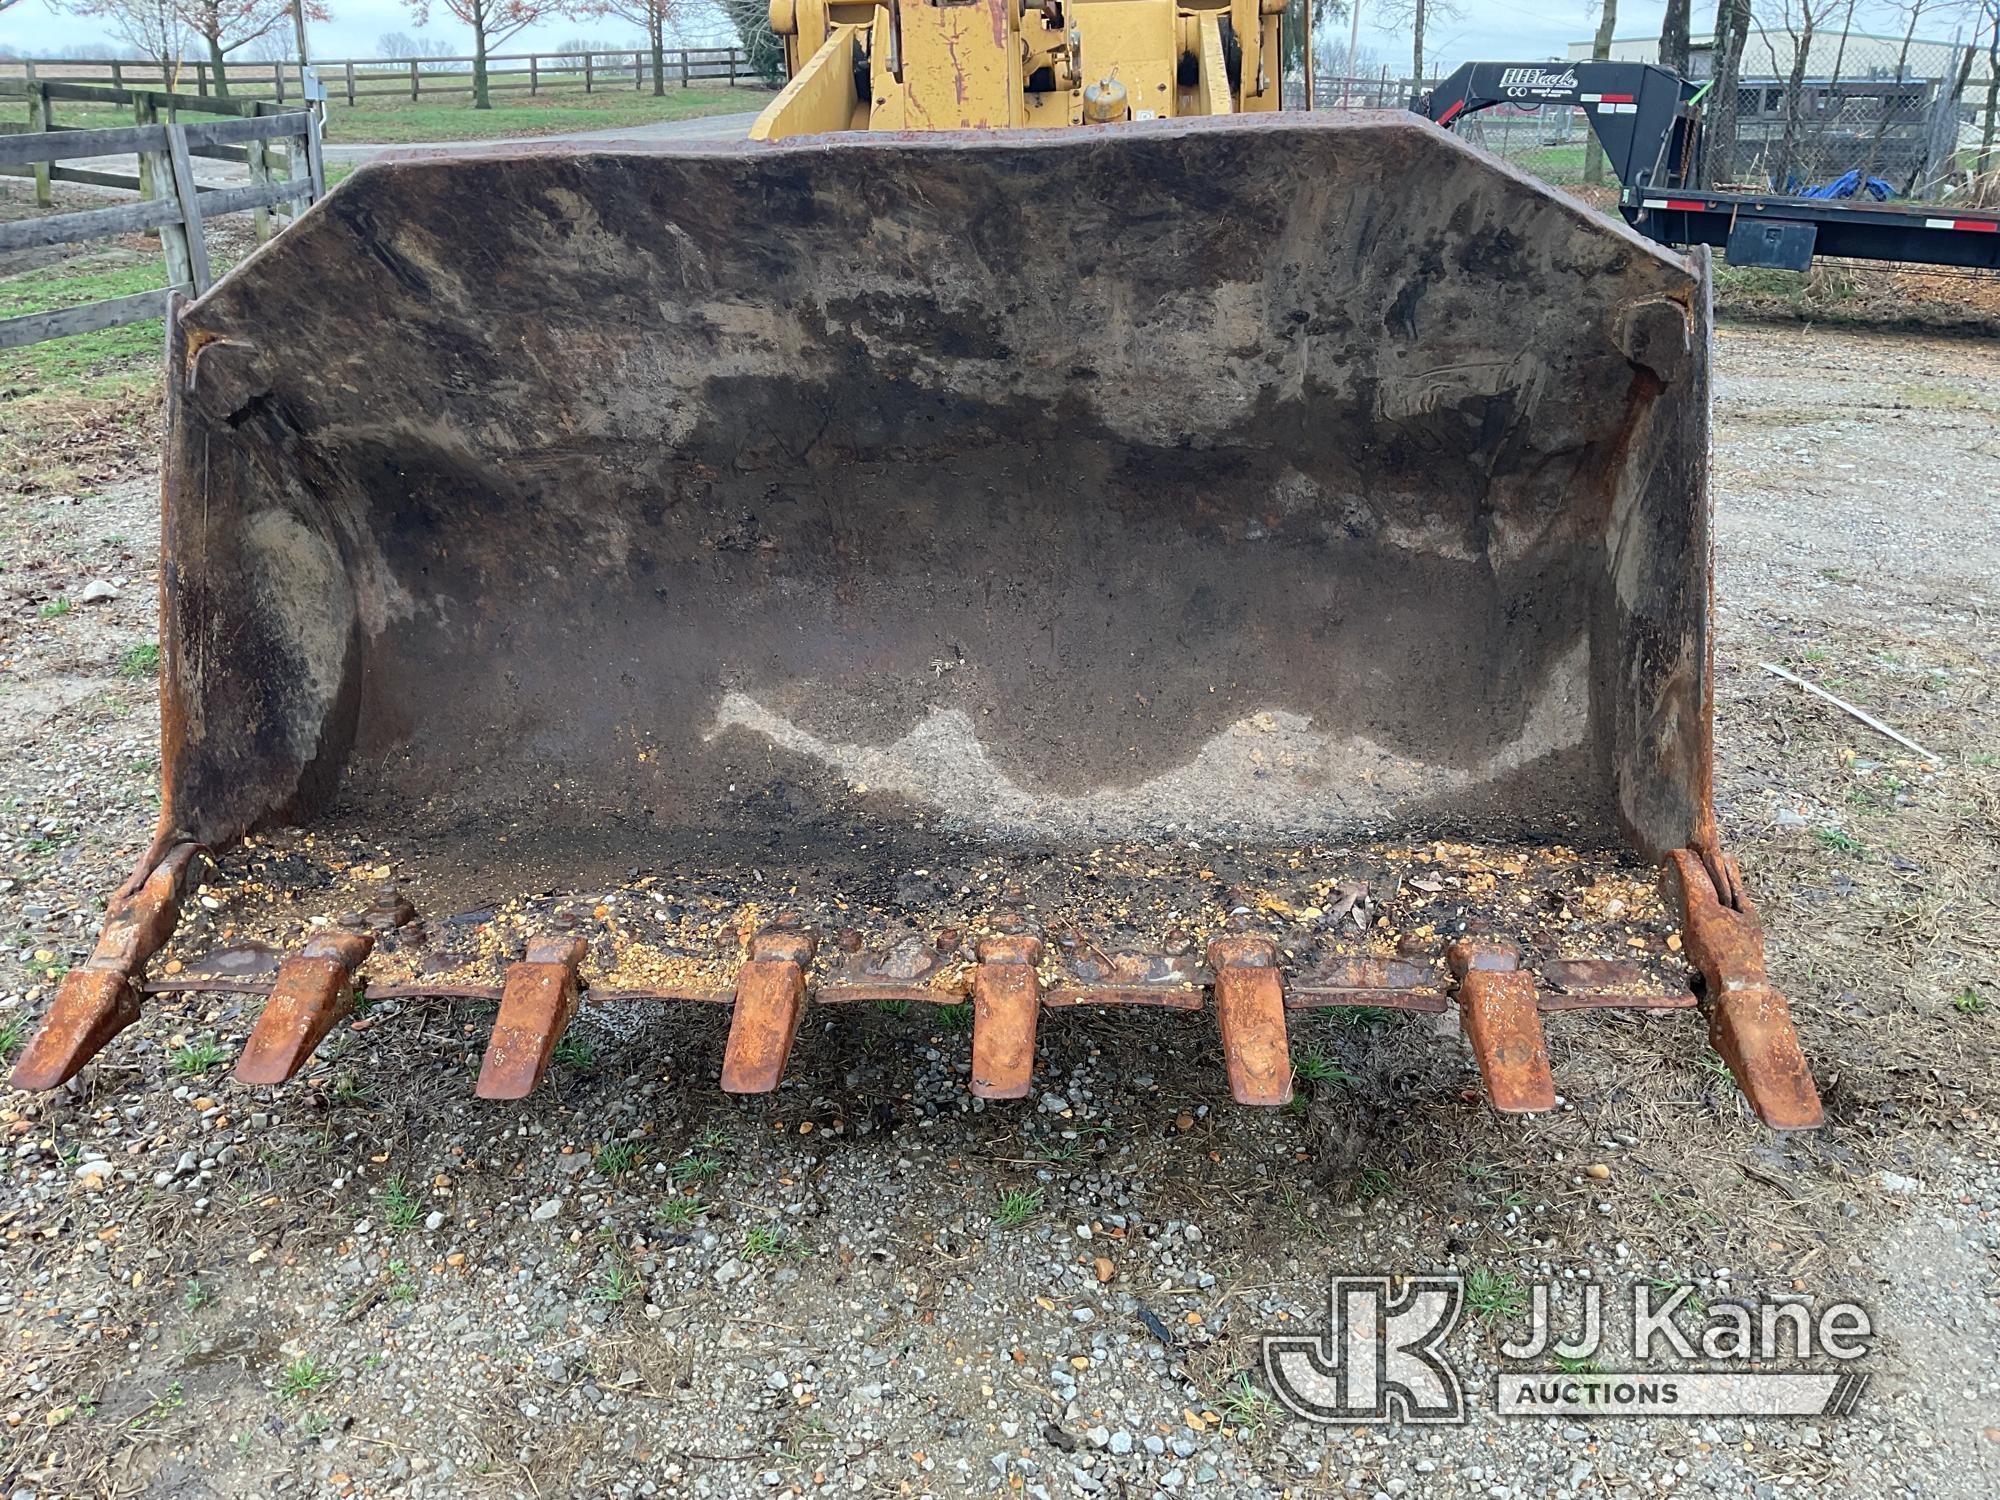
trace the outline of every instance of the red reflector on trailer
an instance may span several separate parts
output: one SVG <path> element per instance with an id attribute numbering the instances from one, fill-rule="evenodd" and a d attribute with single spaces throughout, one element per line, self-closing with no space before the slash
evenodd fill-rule
<path id="1" fill-rule="evenodd" d="M 1634 102 L 1635 96 L 1628 94 L 1604 94 L 1599 96 L 1602 103 L 1613 103 L 1628 104 Z"/>
<path id="2" fill-rule="evenodd" d="M 1677 199 L 1668 199 L 1665 205 L 1668 209 L 1679 210 L 1691 210 L 1698 211 L 1703 210 L 1708 206 L 1703 200 Z"/>

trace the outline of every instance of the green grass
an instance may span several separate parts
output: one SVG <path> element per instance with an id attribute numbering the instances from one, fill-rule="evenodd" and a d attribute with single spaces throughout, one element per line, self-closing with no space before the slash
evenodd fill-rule
<path id="1" fill-rule="evenodd" d="M 594 1064 L 594 1054 L 588 1044 L 576 1038 L 564 1037 L 557 1044 L 552 1054 L 554 1062 L 584 1070 L 590 1069 Z"/>
<path id="2" fill-rule="evenodd" d="M 939 1007 L 936 1013 L 940 1027 L 946 1034 L 957 1034 L 969 1031 L 972 1026 L 973 1017 L 972 1008 L 969 1002 Z"/>
<path id="3" fill-rule="evenodd" d="M 59 597 L 39 607 L 39 616 L 44 619 L 60 618 L 71 613 L 74 607 L 70 599 L 66 597 Z"/>
<path id="4" fill-rule="evenodd" d="M 55 386 L 90 395 L 114 394 L 110 386 L 128 381 L 135 365 L 143 365 L 147 376 L 156 382 L 163 367 L 164 323 L 156 319 L 72 336 L 0 352 L 0 386 Z M 162 257 L 135 257 L 130 251 L 106 249 L 0 279 L 0 318 L 60 309 L 161 288 L 168 281 Z"/>
<path id="5" fill-rule="evenodd" d="M 725 1168 L 722 1159 L 712 1151 L 694 1150 L 684 1155 L 669 1167 L 668 1176 L 675 1185 L 682 1186 L 706 1180 L 719 1174 Z"/>
<path id="6" fill-rule="evenodd" d="M 0 1021 L 0 1064 L 9 1063 L 21 1044 L 27 1032 L 29 1022 L 26 1016 L 17 1014 Z"/>
<path id="7" fill-rule="evenodd" d="M 187 1287 L 182 1299 L 183 1308 L 190 1312 L 196 1312 L 213 1300 L 213 1295 L 197 1278 L 190 1278 L 187 1283 Z"/>
<path id="8" fill-rule="evenodd" d="M 1519 1318 L 1529 1310 L 1527 1290 L 1520 1280 L 1509 1273 L 1476 1268 L 1467 1272 L 1463 1282 L 1466 1309 L 1483 1319 L 1502 1316 Z"/>
<path id="9" fill-rule="evenodd" d="M 1389 1171 L 1380 1167 L 1370 1166 L 1362 1169 L 1357 1182 L 1356 1194 L 1357 1200 L 1365 1202 L 1392 1196 L 1396 1189 L 1395 1179 Z"/>
<path id="10" fill-rule="evenodd" d="M 415 1300 L 418 1294 L 417 1283 L 409 1265 L 401 1259 L 393 1259 L 388 1266 L 388 1294 L 394 1302 L 406 1302 Z"/>
<path id="11" fill-rule="evenodd" d="M 157 673 L 160 659 L 160 648 L 155 644 L 143 644 L 132 647 L 121 655 L 118 665 L 120 675 L 130 678 L 140 678 L 151 677 Z"/>
<path id="12" fill-rule="evenodd" d="M 594 1158 L 595 1170 L 604 1177 L 614 1179 L 631 1170 L 639 1161 L 639 1148 L 636 1143 L 628 1141 L 616 1141 L 607 1143 L 598 1149 Z"/>
<path id="13" fill-rule="evenodd" d="M 745 1236 L 744 1246 L 746 1253 L 761 1257 L 795 1256 L 803 1254 L 802 1250 L 786 1231 L 774 1225 L 757 1225 L 748 1230 Z"/>
<path id="14" fill-rule="evenodd" d="M 279 1379 L 279 1392 L 282 1397 L 292 1400 L 307 1399 L 325 1389 L 334 1380 L 334 1371 L 307 1356 L 302 1356 L 285 1365 Z"/>
<path id="15" fill-rule="evenodd" d="M 1570 1375 L 1597 1375 L 1603 1373 L 1603 1367 L 1597 1360 L 1588 1356 L 1565 1356 L 1554 1353 L 1551 1357 L 1554 1368 L 1560 1373 Z"/>
<path id="16" fill-rule="evenodd" d="M 1280 1412 L 1276 1401 L 1256 1386 L 1248 1372 L 1240 1372 L 1216 1400 L 1215 1405 L 1225 1424 L 1253 1433 L 1276 1418 Z"/>
<path id="17" fill-rule="evenodd" d="M 354 143 L 385 144 L 543 135 L 580 130 L 598 130 L 727 113 L 754 112 L 770 101 L 771 94 L 759 88 L 693 87 L 683 90 L 671 83 L 663 96 L 610 84 L 585 95 L 579 85 L 530 94 L 524 89 L 496 89 L 491 110 L 475 110 L 469 93 L 417 99 L 378 96 L 347 105 L 338 79 L 331 78 L 326 140 L 333 145 Z"/>
<path id="18" fill-rule="evenodd" d="M 614 1258 L 609 1261 L 588 1290 L 590 1300 L 608 1304 L 622 1303 L 637 1295 L 641 1288 L 640 1278 L 622 1259 Z"/>
<path id="19" fill-rule="evenodd" d="M 997 1228 L 1008 1229 L 1019 1227 L 1042 1213 L 1044 1206 L 1043 1192 L 1038 1188 L 1031 1190 L 1010 1190 L 1001 1197 L 994 1213 L 994 1223 Z"/>
<path id="20" fill-rule="evenodd" d="M 712 1206 L 696 1196 L 689 1195 L 669 1199 L 656 1209 L 656 1216 L 660 1222 L 670 1227 L 685 1228 L 712 1212 Z"/>
<path id="21" fill-rule="evenodd" d="M 1820 828 L 1814 830 L 1814 836 L 1824 848 L 1845 852 L 1856 852 L 1863 849 L 1862 842 L 1843 830 L 1832 828 Z"/>
<path id="22" fill-rule="evenodd" d="M 1323 1053 L 1315 1049 L 1304 1049 L 1293 1058 L 1294 1075 L 1303 1081 L 1316 1085 L 1345 1085 L 1353 1082 L 1353 1077 Z"/>
<path id="23" fill-rule="evenodd" d="M 1988 1002 L 1976 989 L 1968 987 L 1953 998 L 1951 1002 L 1953 1009 L 1962 1015 L 1977 1016 L 1987 1014 Z M 4 1055 L 4 1045 L 0 1043 L 0 1055 Z"/>
<path id="24" fill-rule="evenodd" d="M 217 1041 L 205 1040 L 176 1049 L 169 1054 L 172 1067 L 178 1073 L 191 1076 L 209 1071 L 221 1064 L 228 1057 L 225 1050 Z"/>
<path id="25" fill-rule="evenodd" d="M 384 1219 L 389 1229 L 395 1232 L 406 1232 L 414 1228 L 423 1215 L 422 1201 L 412 1193 L 403 1179 L 398 1175 L 388 1180 L 383 1189 Z"/>

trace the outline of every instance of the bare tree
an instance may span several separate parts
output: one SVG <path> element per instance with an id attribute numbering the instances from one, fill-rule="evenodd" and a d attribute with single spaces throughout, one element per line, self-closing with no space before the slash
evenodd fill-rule
<path id="1" fill-rule="evenodd" d="M 1736 143 L 1742 54 L 1747 41 L 1750 19 L 1750 0 L 1718 0 L 1715 40 L 1714 102 L 1709 112 L 1700 172 L 1701 185 L 1712 186 L 1732 178 Z"/>
<path id="2" fill-rule="evenodd" d="M 652 57 L 653 91 L 656 96 L 664 94 L 666 40 L 685 8 L 684 0 L 589 0 L 579 14 L 591 19 L 608 18 L 622 19 L 642 28 Z"/>
<path id="3" fill-rule="evenodd" d="M 1771 76 L 1785 78 L 1783 127 L 1777 156 L 1769 165 L 1774 187 L 1782 193 L 1790 190 L 1806 95 L 1805 81 L 1814 40 L 1836 7 L 1835 0 L 1763 0 L 1758 29 L 1771 63 Z M 1780 59 L 1775 35 L 1780 32 L 1789 40 L 1790 59 Z"/>
<path id="4" fill-rule="evenodd" d="M 2000 7 L 1996 7 L 1993 16 L 1993 25 L 1988 34 L 1987 55 L 1988 71 L 1980 152 L 1976 165 L 1976 172 L 1982 176 L 1992 169 L 1996 131 L 1996 114 L 2000 114 Z"/>
<path id="5" fill-rule="evenodd" d="M 1685 78 L 1689 69 L 1690 0 L 1667 0 L 1662 22 L 1658 60 L 1660 65 Z"/>
<path id="6" fill-rule="evenodd" d="M 228 94 L 225 64 L 228 55 L 279 30 L 293 19 L 293 0 L 179 0 L 179 7 L 186 26 L 205 43 L 217 95 Z M 302 11 L 316 21 L 330 18 L 321 0 L 306 0 Z"/>
<path id="7" fill-rule="evenodd" d="M 1608 59 L 1615 30 L 1617 14 L 1617 0 L 1601 0 L 1602 8 L 1599 24 L 1593 39 L 1592 58 L 1598 60 Z M 1584 175 L 1586 183 L 1593 186 L 1601 185 L 1603 178 L 1603 152 L 1594 129 L 1587 133 Z"/>
<path id="8" fill-rule="evenodd" d="M 125 46 L 160 67 L 164 87 L 172 91 L 179 65 L 190 45 L 191 33 L 177 0 L 73 0 L 61 7 L 75 14 L 101 19 Z"/>
<path id="9" fill-rule="evenodd" d="M 1942 7 L 1939 0 L 1905 0 L 1899 8 L 1906 21 L 1894 77 L 1899 82 L 1906 80 L 1909 56 L 1915 33 L 1922 18 Z M 1894 111 L 1886 95 L 1860 173 L 1864 181 L 1874 173 Z"/>
<path id="10" fill-rule="evenodd" d="M 1459 0 L 1389 0 L 1375 8 L 1375 24 L 1378 29 L 1398 30 L 1407 25 L 1411 34 L 1412 56 L 1412 90 L 1420 89 L 1426 76 L 1426 43 L 1430 27 L 1441 22 L 1461 19 L 1462 13 Z"/>
<path id="11" fill-rule="evenodd" d="M 522 30 L 541 21 L 574 16 L 580 7 L 572 0 L 443 0 L 444 7 L 451 15 L 471 28 L 474 35 L 473 92 L 475 109 L 491 109 L 487 62 L 490 51 Z M 432 0 L 407 0 L 416 26 L 423 27 L 429 20 Z"/>

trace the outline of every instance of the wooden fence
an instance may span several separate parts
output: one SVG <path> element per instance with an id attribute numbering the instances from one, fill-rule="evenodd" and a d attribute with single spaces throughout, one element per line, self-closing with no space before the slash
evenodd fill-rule
<path id="1" fill-rule="evenodd" d="M 325 182 L 316 115 L 310 111 L 281 112 L 259 101 L 220 101 L 190 96 L 39 82 L 33 87 L 43 106 L 38 128 L 0 128 L 0 175 L 33 176 L 41 204 L 51 203 L 54 181 L 138 193 L 138 201 L 0 224 L 0 253 L 92 240 L 143 231 L 157 231 L 165 253 L 167 284 L 158 289 L 69 308 L 0 320 L 0 349 L 162 316 L 175 293 L 203 295 L 213 281 L 202 223 L 218 215 L 255 211 L 261 236 L 273 210 L 294 211 L 324 194 Z M 78 98 L 133 105 L 137 124 L 103 129 L 63 127 L 47 119 L 51 99 Z M 241 187 L 201 187 L 195 181 L 191 160 L 198 157 L 240 163 L 247 166 L 251 182 Z M 136 155 L 137 174 L 60 165 L 67 161 Z M 218 112 L 219 105 L 235 117 L 183 123 L 180 112 Z M 0 82 L 0 98 L 28 91 L 23 84 Z"/>
<path id="2" fill-rule="evenodd" d="M 295 62 L 227 62 L 220 68 L 198 59 L 167 64 L 131 59 L 0 59 L 0 84 L 48 81 L 122 89 L 159 82 L 168 91 L 215 98 L 219 80 L 230 97 L 262 97 L 282 103 L 304 97 L 300 68 Z M 488 56 L 489 91 L 524 90 L 532 95 L 563 90 L 647 89 L 654 79 L 653 58 L 649 50 L 512 54 Z M 428 96 L 472 93 L 472 57 L 317 59 L 308 64 L 325 86 L 329 102 L 352 105 L 369 98 L 419 99 Z M 670 49 L 663 54 L 662 84 L 669 87 L 764 85 L 741 47 Z"/>

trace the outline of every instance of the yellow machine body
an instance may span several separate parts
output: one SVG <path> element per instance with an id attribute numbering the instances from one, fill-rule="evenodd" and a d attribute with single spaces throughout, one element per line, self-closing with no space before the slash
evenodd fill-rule
<path id="1" fill-rule="evenodd" d="M 753 125 L 751 138 L 762 141 L 848 130 L 921 131 L 1090 125 L 1273 111 L 1279 107 L 1278 52 L 1280 0 L 1047 0 L 1037 7 L 1014 0 L 970 0 L 881 4 L 866 0 L 772 0 L 769 19 L 785 45 L 790 82 Z"/>

